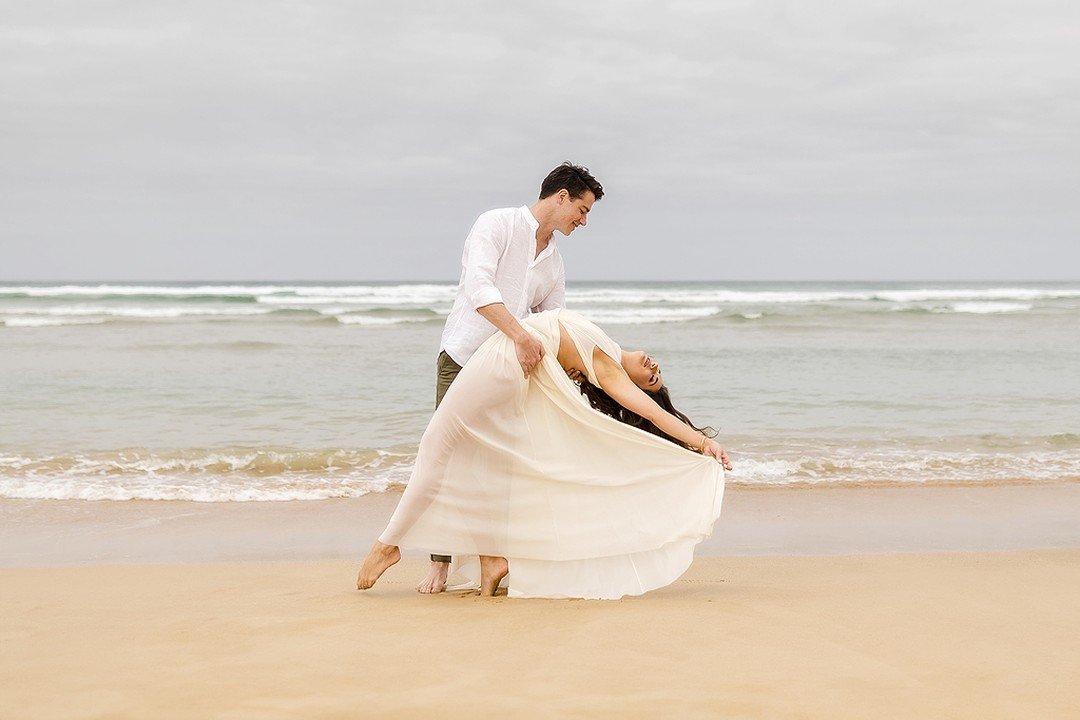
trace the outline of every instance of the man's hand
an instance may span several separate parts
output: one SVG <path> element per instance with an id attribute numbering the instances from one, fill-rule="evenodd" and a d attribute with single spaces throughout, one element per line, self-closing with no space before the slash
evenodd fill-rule
<path id="1" fill-rule="evenodd" d="M 517 358 L 527 379 L 544 354 L 543 347 L 539 341 L 529 333 L 507 309 L 502 301 L 479 307 L 476 311 L 499 330 L 514 341 L 515 345 Z"/>
<path id="2" fill-rule="evenodd" d="M 515 343 L 517 358 L 521 366 L 524 373 L 524 377 L 527 379 L 535 367 L 541 360 L 544 354 L 544 350 L 542 345 L 537 339 L 526 331 Z"/>
<path id="3" fill-rule="evenodd" d="M 725 470 L 732 470 L 731 464 L 726 452 L 721 445 L 714 440 L 706 440 L 703 454 L 714 458 L 721 463 Z"/>

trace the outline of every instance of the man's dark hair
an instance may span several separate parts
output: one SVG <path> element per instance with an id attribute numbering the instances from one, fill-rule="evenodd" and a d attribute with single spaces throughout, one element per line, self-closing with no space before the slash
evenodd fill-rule
<path id="1" fill-rule="evenodd" d="M 582 198 L 587 191 L 591 191 L 594 195 L 596 201 L 600 200 L 604 193 L 602 186 L 589 172 L 587 168 L 577 165 L 567 161 L 552 170 L 542 182 L 539 198 L 543 199 L 553 195 L 565 188 L 568 192 L 571 198 Z"/>

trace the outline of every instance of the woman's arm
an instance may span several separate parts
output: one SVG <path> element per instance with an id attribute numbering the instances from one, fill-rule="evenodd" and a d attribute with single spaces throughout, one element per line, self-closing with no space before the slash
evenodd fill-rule
<path id="1" fill-rule="evenodd" d="M 699 432 L 662 408 L 630 379 L 622 366 L 598 348 L 594 348 L 593 353 L 594 370 L 602 390 L 623 407 L 647 419 L 665 433 L 691 447 L 702 449 L 703 453 L 715 458 L 730 470 L 730 464 L 723 449 L 718 443 Z"/>

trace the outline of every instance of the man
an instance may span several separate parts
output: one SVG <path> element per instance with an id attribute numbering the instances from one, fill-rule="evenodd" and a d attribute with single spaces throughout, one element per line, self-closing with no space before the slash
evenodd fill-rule
<path id="1" fill-rule="evenodd" d="M 585 168 L 566 162 L 549 173 L 542 183 L 538 200 L 531 206 L 493 210 L 482 214 L 475 222 L 466 240 L 462 261 L 462 271 L 453 307 L 445 325 L 437 365 L 436 408 L 463 366 L 481 345 L 496 332 L 504 332 L 515 344 L 517 357 L 526 379 L 544 355 L 542 345 L 522 327 L 519 321 L 531 313 L 565 306 L 565 274 L 563 262 L 554 241 L 554 230 L 568 237 L 578 226 L 585 226 L 592 205 L 603 197 L 603 187 Z M 417 587 L 420 593 L 439 593 L 445 589 L 450 556 L 432 554 L 430 573 Z"/>

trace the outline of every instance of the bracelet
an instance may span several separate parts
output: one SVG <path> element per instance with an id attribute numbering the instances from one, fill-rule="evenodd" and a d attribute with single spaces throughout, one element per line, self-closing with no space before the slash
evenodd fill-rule
<path id="1" fill-rule="evenodd" d="M 709 439 L 708 437 L 703 435 L 703 437 L 699 451 L 702 454 L 704 454 L 706 445 Z"/>

